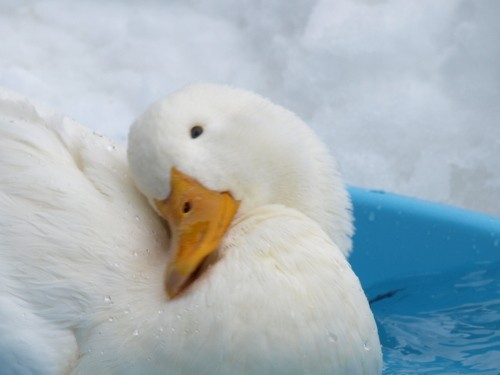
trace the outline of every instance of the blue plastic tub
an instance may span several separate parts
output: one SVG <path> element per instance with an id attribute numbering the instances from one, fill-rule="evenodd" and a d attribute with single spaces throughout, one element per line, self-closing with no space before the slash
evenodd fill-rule
<path id="1" fill-rule="evenodd" d="M 356 230 L 353 254 L 350 259 L 353 268 L 359 277 L 370 300 L 378 325 L 384 352 L 385 374 L 411 374 L 415 373 L 438 374 L 500 374 L 500 218 L 445 205 L 433 203 L 387 193 L 351 187 L 350 191 L 353 201 Z"/>

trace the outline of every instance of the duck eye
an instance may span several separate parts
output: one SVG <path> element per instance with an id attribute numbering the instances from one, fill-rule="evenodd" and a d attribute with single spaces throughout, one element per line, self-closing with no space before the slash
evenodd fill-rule
<path id="1" fill-rule="evenodd" d="M 196 125 L 197 126 L 193 126 L 190 131 L 191 137 L 192 139 L 199 137 L 203 132 L 203 127 Z"/>

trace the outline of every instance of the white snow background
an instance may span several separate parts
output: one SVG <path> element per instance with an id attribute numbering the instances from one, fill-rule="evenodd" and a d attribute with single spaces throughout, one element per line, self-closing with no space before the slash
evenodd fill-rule
<path id="1" fill-rule="evenodd" d="M 207 81 L 230 84 L 255 91 L 296 112 L 319 133 L 339 161 L 344 176 L 349 184 L 401 193 L 500 215 L 500 0 L 349 0 L 159 1 L 70 1 L 0 0 L 0 85 L 29 97 L 121 142 L 125 142 L 129 124 L 153 101 L 189 83 Z"/>

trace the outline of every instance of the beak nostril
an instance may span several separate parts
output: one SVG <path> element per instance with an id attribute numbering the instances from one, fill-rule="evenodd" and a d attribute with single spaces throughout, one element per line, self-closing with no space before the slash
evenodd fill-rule
<path id="1" fill-rule="evenodd" d="M 183 213 L 187 213 L 191 210 L 192 206 L 191 208 L 191 203 L 188 201 L 184 203 L 182 210 Z"/>

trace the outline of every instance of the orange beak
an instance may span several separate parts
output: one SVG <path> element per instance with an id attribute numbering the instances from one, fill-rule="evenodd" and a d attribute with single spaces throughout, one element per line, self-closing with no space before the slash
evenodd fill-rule
<path id="1" fill-rule="evenodd" d="M 239 201 L 234 200 L 229 192 L 219 192 L 208 189 L 193 178 L 181 172 L 175 168 L 171 169 L 171 193 L 167 199 L 155 201 L 156 206 L 163 217 L 168 221 L 172 236 L 171 248 L 174 252 L 172 259 L 167 268 L 165 283 L 168 295 L 173 298 L 179 294 L 189 282 L 200 267 L 205 259 L 217 249 L 239 206 Z"/>

